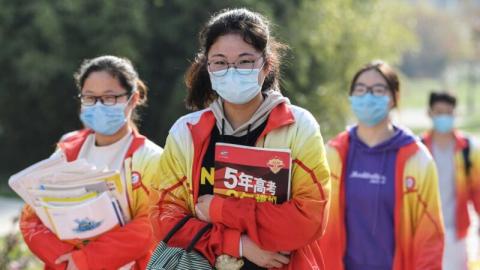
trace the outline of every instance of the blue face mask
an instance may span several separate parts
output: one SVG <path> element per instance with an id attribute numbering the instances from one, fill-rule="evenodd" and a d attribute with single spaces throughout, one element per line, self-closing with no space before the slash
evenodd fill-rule
<path id="1" fill-rule="evenodd" d="M 107 135 L 112 135 L 116 133 L 122 127 L 127 123 L 127 119 L 125 115 L 125 109 L 128 103 L 117 103 L 116 105 L 108 106 L 104 105 L 99 102 L 92 106 L 82 106 L 80 116 L 80 118 L 84 125 L 89 128 L 100 134 Z"/>
<path id="2" fill-rule="evenodd" d="M 220 97 L 227 101 L 231 103 L 238 104 L 244 104 L 250 101 L 259 93 L 261 89 L 261 85 L 259 85 L 258 80 L 260 69 L 254 69 L 248 74 L 241 74 L 234 70 L 234 68 L 229 68 L 226 74 L 221 76 L 217 74 L 221 74 L 225 71 L 209 72 L 212 86 L 212 89 L 216 91 Z"/>
<path id="3" fill-rule="evenodd" d="M 362 123 L 368 126 L 374 126 L 381 122 L 388 115 L 389 111 L 389 106 L 390 96 L 375 96 L 370 93 L 368 93 L 362 96 L 351 96 L 349 97 L 352 109 L 358 120 Z"/>
<path id="4" fill-rule="evenodd" d="M 452 115 L 446 114 L 442 114 L 440 115 L 434 116 L 432 117 L 434 130 L 440 133 L 447 133 L 453 130 L 454 124 L 454 118 Z"/>

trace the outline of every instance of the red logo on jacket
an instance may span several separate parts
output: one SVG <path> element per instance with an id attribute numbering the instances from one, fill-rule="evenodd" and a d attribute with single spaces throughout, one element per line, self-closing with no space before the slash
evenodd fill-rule
<path id="1" fill-rule="evenodd" d="M 412 192 L 416 192 L 416 182 L 415 178 L 411 176 L 407 176 L 405 179 L 405 183 L 406 193 Z"/>
<path id="2" fill-rule="evenodd" d="M 131 180 L 133 189 L 135 189 L 141 186 L 142 186 L 141 178 L 141 174 L 139 172 L 135 171 L 133 171 L 131 175 Z"/>

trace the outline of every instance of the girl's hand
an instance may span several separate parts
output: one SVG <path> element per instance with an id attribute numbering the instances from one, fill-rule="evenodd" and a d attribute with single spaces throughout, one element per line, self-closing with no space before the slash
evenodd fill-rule
<path id="1" fill-rule="evenodd" d="M 203 195 L 198 198 L 198 201 L 195 207 L 195 211 L 198 219 L 199 219 L 206 222 L 210 222 L 210 217 L 209 210 L 211 202 L 214 197 L 213 195 Z"/>
<path id="2" fill-rule="evenodd" d="M 66 270 L 78 270 L 77 266 L 76 266 L 73 258 L 71 253 L 67 253 L 57 258 L 57 259 L 55 262 L 55 264 L 60 264 L 65 262 L 67 263 L 67 267 Z"/>
<path id="3" fill-rule="evenodd" d="M 243 257 L 247 258 L 248 260 L 261 267 L 270 268 L 280 268 L 289 263 L 289 256 L 285 254 L 277 252 L 273 252 L 264 250 L 259 247 L 246 235 L 241 236 L 242 245 L 242 249 Z"/>

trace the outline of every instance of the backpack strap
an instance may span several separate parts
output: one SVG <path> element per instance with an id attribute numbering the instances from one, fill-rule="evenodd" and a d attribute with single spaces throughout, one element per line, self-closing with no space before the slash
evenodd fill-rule
<path id="1" fill-rule="evenodd" d="M 173 235 L 177 232 L 187 223 L 190 218 L 192 218 L 192 215 L 187 215 L 181 219 L 168 233 L 163 240 L 164 243 L 167 244 L 169 240 L 173 237 Z M 187 252 L 191 252 L 193 249 L 195 245 L 200 239 L 213 225 L 211 223 L 207 223 L 199 232 L 197 232 L 190 243 L 186 249 Z"/>
<path id="2" fill-rule="evenodd" d="M 470 176 L 470 172 L 472 165 L 472 163 L 470 157 L 470 140 L 469 138 L 465 138 L 466 144 L 466 148 L 465 146 L 462 150 L 462 154 L 464 162 L 465 172 L 468 178 Z"/>
<path id="3" fill-rule="evenodd" d="M 173 237 L 173 235 L 183 227 L 192 216 L 191 215 L 187 215 L 181 219 L 168 233 L 163 240 L 163 242 L 167 244 L 169 240 Z"/>
<path id="4" fill-rule="evenodd" d="M 206 232 L 211 229 L 212 225 L 211 223 L 208 223 L 196 234 L 189 245 L 186 249 L 187 252 L 191 252 L 193 249 L 195 245 Z"/>

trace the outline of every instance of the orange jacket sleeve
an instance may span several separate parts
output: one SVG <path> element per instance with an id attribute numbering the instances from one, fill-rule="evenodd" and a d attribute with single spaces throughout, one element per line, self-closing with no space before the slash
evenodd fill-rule
<path id="1" fill-rule="evenodd" d="M 76 247 L 74 245 L 64 242 L 57 238 L 57 236 L 46 227 L 36 215 L 34 211 L 30 206 L 26 205 L 23 209 L 20 220 L 20 229 L 25 242 L 29 248 L 39 259 L 43 261 L 48 269 L 66 269 L 66 262 L 59 265 L 55 264 L 56 259 L 60 256 L 73 251 Z"/>
<path id="2" fill-rule="evenodd" d="M 87 269 L 116 269 L 125 265 L 136 258 L 144 256 L 148 251 L 151 246 L 152 232 L 148 217 L 146 214 L 138 216 L 123 227 L 119 227 L 102 235 L 89 243 L 81 249 L 74 251 L 73 255 L 75 263 L 80 270 Z"/>
<path id="3" fill-rule="evenodd" d="M 170 230 L 187 214 L 193 214 L 193 210 L 190 206 L 191 194 L 186 183 L 188 181 L 185 175 L 187 170 L 178 159 L 183 153 L 170 135 L 168 136 L 164 151 L 159 163 L 159 177 L 152 182 L 150 197 L 150 202 L 151 206 L 150 213 L 156 241 L 161 241 Z M 213 224 L 212 228 L 204 234 L 194 248 L 201 253 L 213 264 L 216 257 L 222 254 L 227 254 L 235 257 L 239 257 L 239 250 L 240 232 L 236 230 L 227 228 L 221 224 Z M 168 244 L 170 245 L 184 248 L 188 246 L 196 233 L 207 224 L 197 218 L 192 218 L 173 236 Z"/>
<path id="4" fill-rule="evenodd" d="M 469 177 L 467 181 L 470 185 L 470 198 L 473 203 L 475 209 L 478 215 L 480 212 L 480 149 L 476 142 L 471 142 L 471 151 L 470 155 L 471 165 L 470 171 Z"/>

